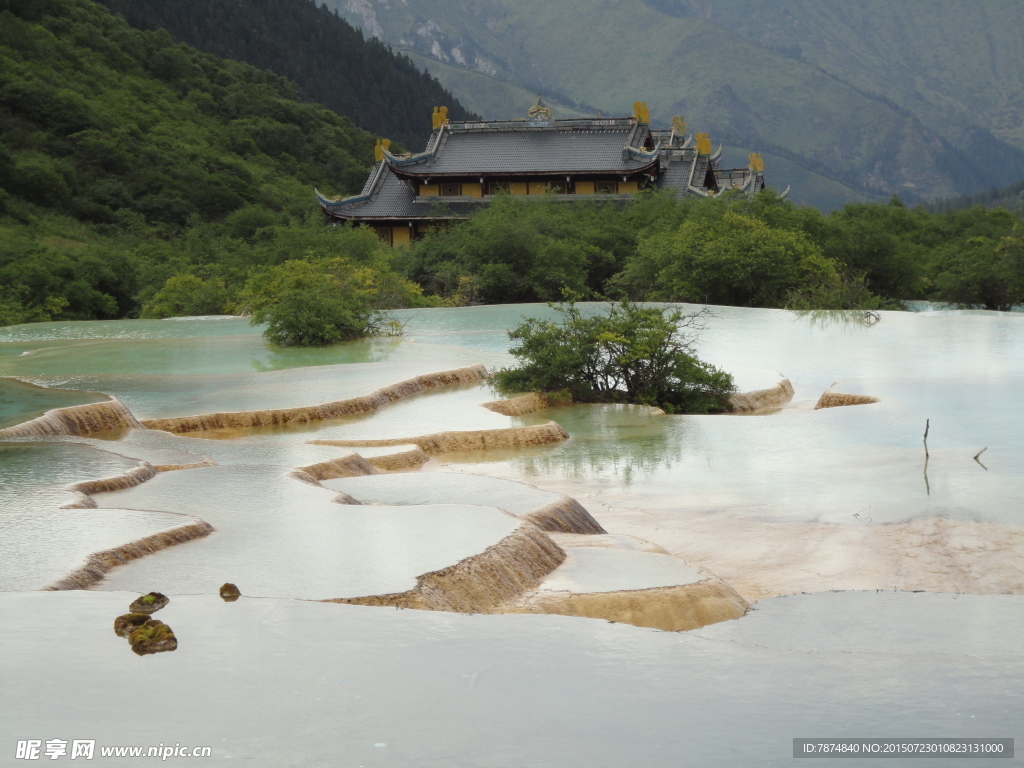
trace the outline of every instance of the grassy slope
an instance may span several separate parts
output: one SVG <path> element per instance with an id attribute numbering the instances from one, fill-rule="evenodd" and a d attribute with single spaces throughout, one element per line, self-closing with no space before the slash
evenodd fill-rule
<path id="1" fill-rule="evenodd" d="M 983 122 L 1001 116 L 1004 134 L 1019 124 L 1019 41 L 1009 41 L 1024 4 L 986 3 L 981 14 L 942 0 L 941 13 L 929 13 L 906 3 L 890 9 L 875 2 L 832 5 L 791 0 L 771 5 L 740 0 L 711 3 L 698 0 L 677 0 L 691 16 L 671 16 L 638 0 L 564 0 L 556 4 L 539 0 L 480 0 L 472 4 L 437 0 L 372 5 L 386 40 L 405 40 L 422 52 L 483 51 L 498 76 L 532 88 L 539 82 L 547 89 L 613 112 L 627 111 L 634 100 L 646 100 L 661 122 L 676 112 L 684 114 L 692 127 L 734 144 L 757 147 L 862 194 L 935 197 L 1009 183 L 1015 176 L 1007 167 L 1022 159 L 993 140 L 972 140 L 992 161 L 980 171 L 965 162 L 959 151 L 965 132 L 964 114 L 978 114 Z M 992 88 L 981 60 L 980 45 L 988 46 L 999 77 Z M 794 57 L 794 40 L 806 38 L 805 48 L 804 61 Z M 473 87 L 486 87 L 463 78 L 461 95 Z M 989 110 L 983 102 L 998 91 L 998 103 Z M 349 19 L 366 24 L 366 15 L 348 13 Z M 440 79 L 455 90 L 443 70 L 437 70 Z M 958 35 L 973 42 L 960 47 Z"/>

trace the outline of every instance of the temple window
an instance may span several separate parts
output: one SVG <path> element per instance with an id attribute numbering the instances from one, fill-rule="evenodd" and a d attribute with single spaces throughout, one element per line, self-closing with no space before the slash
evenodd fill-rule
<path id="1" fill-rule="evenodd" d="M 439 192 L 441 196 L 460 196 L 462 193 L 461 184 L 457 183 L 441 183 L 439 186 Z"/>
<path id="2" fill-rule="evenodd" d="M 597 181 L 595 184 L 595 191 L 599 194 L 616 194 L 618 190 L 618 182 L 614 181 Z"/>
<path id="3" fill-rule="evenodd" d="M 491 195 L 503 193 L 508 193 L 510 190 L 509 182 L 505 181 L 492 181 L 487 183 L 487 194 Z"/>

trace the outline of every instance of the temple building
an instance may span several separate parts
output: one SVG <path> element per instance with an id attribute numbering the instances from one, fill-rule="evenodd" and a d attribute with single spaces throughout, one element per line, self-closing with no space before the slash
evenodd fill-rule
<path id="1" fill-rule="evenodd" d="M 733 188 L 752 195 L 765 187 L 761 155 L 751 154 L 747 168 L 719 169 L 722 147 L 714 152 L 708 134 L 687 135 L 685 122 L 676 116 L 670 130 L 652 130 L 646 103 L 635 103 L 633 116 L 555 120 L 539 100 L 525 119 L 510 121 L 449 122 L 444 106 L 434 110 L 432 132 L 425 151 L 415 154 L 391 155 L 387 139 L 377 143 L 375 165 L 359 195 L 330 199 L 315 191 L 321 206 L 330 219 L 374 226 L 381 238 L 395 245 L 407 244 L 439 221 L 464 219 L 499 193 L 521 196 L 556 195 L 566 200 L 590 196 L 627 200 L 643 189 L 673 188 L 678 195 L 714 196 Z"/>

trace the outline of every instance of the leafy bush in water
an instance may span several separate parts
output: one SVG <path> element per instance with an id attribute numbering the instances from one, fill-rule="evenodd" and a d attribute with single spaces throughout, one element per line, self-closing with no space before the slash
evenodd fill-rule
<path id="1" fill-rule="evenodd" d="M 520 367 L 500 370 L 493 376 L 499 388 L 508 391 L 566 392 L 579 402 L 625 402 L 655 405 L 674 413 L 707 413 L 726 409 L 728 395 L 736 389 L 730 375 L 694 357 L 693 346 L 708 314 L 706 309 L 687 315 L 678 310 L 646 307 L 627 301 L 612 305 L 606 313 L 585 315 L 572 301 L 552 306 L 560 315 L 561 321 L 530 319 L 508 333 L 514 344 L 510 352 L 521 361 Z"/>
<path id="2" fill-rule="evenodd" d="M 407 305 L 421 299 L 418 288 L 381 266 L 354 263 L 346 258 L 335 257 L 312 260 L 291 260 L 258 274 L 248 282 L 239 299 L 240 306 L 252 314 L 252 324 L 268 324 L 264 334 L 270 342 L 284 346 L 322 346 L 371 335 L 384 335 L 395 332 L 398 326 L 387 323 L 383 310 L 387 307 Z"/>

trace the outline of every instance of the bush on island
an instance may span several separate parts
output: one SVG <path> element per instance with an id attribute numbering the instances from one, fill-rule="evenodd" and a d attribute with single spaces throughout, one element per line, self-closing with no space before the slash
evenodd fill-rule
<path id="1" fill-rule="evenodd" d="M 357 263 L 345 258 L 332 257 L 313 260 L 291 260 L 259 273 L 249 280 L 239 299 L 240 306 L 251 314 L 252 325 L 266 323 L 265 336 L 270 342 L 283 346 L 321 346 L 372 335 L 393 335 L 400 333 L 401 325 L 387 321 L 384 311 L 388 307 L 405 306 L 423 302 L 419 288 L 383 266 Z"/>
<path id="2" fill-rule="evenodd" d="M 670 413 L 706 413 L 727 410 L 729 395 L 736 390 L 731 376 L 694 356 L 694 345 L 710 314 L 707 308 L 687 314 L 677 309 L 641 306 L 626 299 L 609 307 L 605 313 L 586 314 L 572 301 L 549 305 L 561 316 L 561 322 L 530 318 L 508 333 L 514 344 L 510 351 L 520 362 L 519 367 L 503 369 L 493 374 L 496 385 L 504 391 L 540 391 L 546 393 L 566 393 L 578 402 L 614 403 L 623 402 L 657 406 Z"/>

